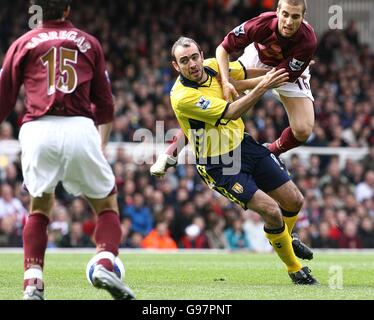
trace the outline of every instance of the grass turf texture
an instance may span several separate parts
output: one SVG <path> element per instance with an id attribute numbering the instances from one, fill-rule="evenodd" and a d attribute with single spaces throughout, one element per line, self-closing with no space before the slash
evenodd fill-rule
<path id="1" fill-rule="evenodd" d="M 120 254 L 126 268 L 125 282 L 135 291 L 137 299 L 158 300 L 238 300 L 292 300 L 296 299 L 331 300 L 355 299 L 374 300 L 374 253 L 315 253 L 314 261 L 302 263 L 311 267 L 313 275 L 321 282 L 321 286 L 299 286 L 293 285 L 283 266 L 275 254 L 231 253 L 198 254 L 190 253 L 173 254 L 143 253 Z M 46 287 L 45 297 L 49 300 L 81 300 L 112 299 L 106 291 L 96 289 L 88 284 L 85 275 L 86 264 L 92 255 L 88 254 L 55 254 L 49 251 L 46 256 L 46 264 L 44 276 Z M 0 300 L 22 300 L 23 260 L 22 254 L 0 253 Z M 329 284 L 338 284 L 333 280 L 340 277 L 335 270 L 342 270 L 343 288 L 334 290 Z"/>

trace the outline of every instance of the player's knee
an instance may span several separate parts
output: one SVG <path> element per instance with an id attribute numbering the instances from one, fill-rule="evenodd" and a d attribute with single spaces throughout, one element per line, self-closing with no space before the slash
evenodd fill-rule
<path id="1" fill-rule="evenodd" d="M 307 124 L 299 126 L 295 128 L 294 128 L 293 132 L 296 139 L 303 142 L 307 140 L 312 133 L 313 129 L 313 125 L 311 124 Z"/>
<path id="2" fill-rule="evenodd" d="M 266 205 L 266 208 L 264 208 L 264 213 L 263 217 L 265 222 L 268 227 L 273 228 L 278 228 L 282 227 L 283 223 L 283 220 L 281 211 L 277 203 L 273 202 L 275 203 L 270 203 Z"/>
<path id="3" fill-rule="evenodd" d="M 294 191 L 294 194 L 291 200 L 292 205 L 292 209 L 289 211 L 295 212 L 299 212 L 302 208 L 304 204 L 304 198 L 300 191 L 298 190 L 297 189 L 295 193 Z"/>
<path id="4" fill-rule="evenodd" d="M 36 213 L 43 214 L 47 216 L 49 216 L 52 210 L 54 202 L 54 195 L 52 194 L 43 194 L 42 197 L 37 198 L 32 196 L 30 206 L 30 212 L 32 213 Z"/>
<path id="5" fill-rule="evenodd" d="M 96 214 L 99 214 L 103 212 L 108 210 L 113 211 L 118 213 L 119 211 L 118 206 L 117 199 L 116 195 L 111 195 L 107 197 L 102 199 L 87 199 L 94 210 Z"/>

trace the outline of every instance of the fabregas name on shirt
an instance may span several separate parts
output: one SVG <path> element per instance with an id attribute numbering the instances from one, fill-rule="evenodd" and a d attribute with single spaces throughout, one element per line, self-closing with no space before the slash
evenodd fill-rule
<path id="1" fill-rule="evenodd" d="M 91 45 L 84 36 L 78 36 L 78 32 L 74 31 L 69 31 L 63 30 L 58 32 L 57 31 L 43 32 L 38 34 L 29 41 L 26 46 L 27 49 L 32 49 L 36 47 L 40 44 L 48 41 L 57 40 L 69 40 L 75 42 L 80 52 L 84 53 L 91 49 Z"/>

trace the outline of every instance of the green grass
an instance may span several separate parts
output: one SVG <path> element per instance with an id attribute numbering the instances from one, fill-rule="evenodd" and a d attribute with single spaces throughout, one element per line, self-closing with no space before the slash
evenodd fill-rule
<path id="1" fill-rule="evenodd" d="M 134 291 L 138 299 L 165 300 L 175 299 L 180 300 L 233 300 L 240 299 L 245 300 L 282 299 L 293 300 L 297 299 L 352 300 L 359 299 L 374 300 L 374 253 L 315 253 L 315 259 L 305 264 L 309 266 L 320 282 L 321 286 L 296 286 L 292 284 L 283 266 L 275 254 L 231 253 L 197 254 L 199 253 L 176 254 L 141 253 L 137 252 L 120 255 L 126 266 L 126 282 Z M 45 296 L 49 300 L 84 300 L 111 299 L 107 292 L 96 289 L 89 285 L 85 277 L 85 268 L 91 254 L 55 254 L 48 252 L 46 258 L 46 265 L 44 275 L 46 290 Z M 18 300 L 22 298 L 23 269 L 23 254 L 0 253 L 0 300 Z M 335 267 L 342 269 L 343 288 L 338 289 L 332 288 Z"/>

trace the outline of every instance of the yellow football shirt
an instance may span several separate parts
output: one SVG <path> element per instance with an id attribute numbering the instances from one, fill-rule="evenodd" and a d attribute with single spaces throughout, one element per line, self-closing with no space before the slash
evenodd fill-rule
<path id="1" fill-rule="evenodd" d="M 230 104 L 224 100 L 221 84 L 217 78 L 219 74 L 219 67 L 216 59 L 208 59 L 204 61 L 204 69 L 208 75 L 208 79 L 205 83 L 201 84 L 191 81 L 181 76 L 177 79 L 171 91 L 170 96 L 172 106 L 178 121 L 184 133 L 188 138 L 194 153 L 197 159 L 212 157 L 223 155 L 235 149 L 242 142 L 244 133 L 244 124 L 241 118 L 235 120 L 231 120 L 224 119 L 224 113 Z M 237 80 L 244 80 L 246 77 L 246 72 L 240 62 L 231 62 L 229 66 L 230 76 Z"/>

